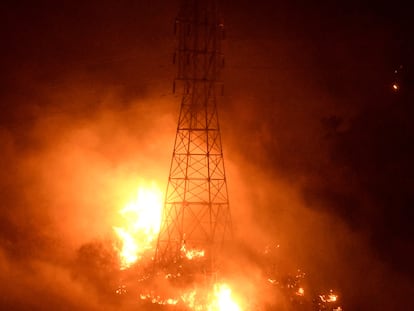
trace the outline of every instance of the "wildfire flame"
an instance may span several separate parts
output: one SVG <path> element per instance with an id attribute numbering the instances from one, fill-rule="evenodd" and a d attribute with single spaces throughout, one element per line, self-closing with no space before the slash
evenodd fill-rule
<path id="1" fill-rule="evenodd" d="M 304 288 L 301 287 L 297 289 L 299 290 L 296 291 L 296 295 L 299 296 L 304 296 L 305 293 Z"/>
<path id="2" fill-rule="evenodd" d="M 330 303 L 332 302 L 336 302 L 338 299 L 338 295 L 333 293 L 333 292 L 331 289 L 330 292 L 328 295 L 319 295 L 319 296 L 321 300 L 321 301 Z"/>
<path id="3" fill-rule="evenodd" d="M 194 311 L 240 311 L 242 310 L 238 304 L 232 296 L 232 290 L 227 284 L 223 283 L 218 283 L 214 284 L 212 292 L 207 294 L 207 303 L 205 299 L 200 299 L 199 294 L 196 290 L 186 293 L 181 296 L 181 299 L 187 307 Z"/>
<path id="4" fill-rule="evenodd" d="M 140 294 L 140 299 L 143 300 L 150 300 L 153 304 L 166 305 L 175 305 L 178 303 L 178 299 L 177 299 L 170 298 L 163 300 L 158 296 L 157 297 L 153 297 L 149 294 Z"/>
<path id="5" fill-rule="evenodd" d="M 237 303 L 233 300 L 231 288 L 226 284 L 215 284 L 214 287 L 214 298 L 213 300 L 208 307 L 207 310 L 212 311 L 241 311 L 241 309 Z"/>
<path id="6" fill-rule="evenodd" d="M 121 247 L 117 248 L 121 262 L 121 269 L 125 269 L 129 267 L 139 259 L 146 250 L 153 249 L 155 241 L 158 235 L 160 228 L 162 209 L 162 193 L 154 182 L 148 185 L 139 185 L 136 197 L 123 208 L 119 212 L 122 217 L 124 224 L 121 226 L 114 226 L 113 228 L 121 243 Z"/>
<path id="7" fill-rule="evenodd" d="M 194 249 L 187 249 L 185 244 L 183 244 L 180 250 L 181 250 L 182 254 L 188 259 L 191 260 L 195 258 L 197 258 L 204 257 L 205 253 L 205 251 L 204 250 Z"/>

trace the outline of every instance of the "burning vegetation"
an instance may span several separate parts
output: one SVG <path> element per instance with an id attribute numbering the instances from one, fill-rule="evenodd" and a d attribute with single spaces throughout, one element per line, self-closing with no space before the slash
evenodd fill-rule
<path id="1" fill-rule="evenodd" d="M 344 5 L 273 3 L 227 2 L 228 22 L 226 59 L 226 105 L 220 105 L 227 152 L 234 163 L 226 162 L 235 224 L 244 246 L 227 256 L 221 272 L 207 283 L 204 269 L 196 276 L 192 271 L 201 266 L 209 250 L 187 243 L 181 245 L 181 259 L 171 271 L 155 270 L 153 260 L 165 187 L 162 183 L 138 182 L 140 178 L 164 181 L 171 154 L 169 147 L 177 124 L 175 99 L 169 94 L 172 74 L 170 70 L 172 25 L 177 7 L 176 1 L 124 1 L 84 2 L 81 7 L 75 1 L 19 4 L 9 0 L 2 9 L 4 26 L 2 112 L 0 131 L 0 157 L 2 165 L 0 183 L 1 211 L 0 250 L 1 310 L 146 310 L 218 308 L 248 310 L 412 310 L 413 276 L 412 225 L 408 216 L 412 206 L 413 155 L 412 78 L 408 74 L 412 68 L 411 33 L 405 22 L 414 20 L 399 5 L 384 7 L 393 17 L 389 19 L 374 7 L 348 2 Z"/>
<path id="2" fill-rule="evenodd" d="M 162 193 L 155 182 L 148 185 L 139 185 L 136 197 L 118 212 L 122 216 L 123 224 L 112 227 L 118 237 L 120 244 L 115 246 L 119 254 L 121 265 L 121 269 L 125 269 L 129 267 L 142 257 L 143 253 L 149 250 L 153 251 L 153 242 L 156 241 L 160 227 L 162 207 Z"/>
<path id="3" fill-rule="evenodd" d="M 278 264 L 278 256 L 283 247 L 276 243 L 269 244 L 261 250 L 257 250 L 255 255 L 258 260 L 259 278 L 249 275 L 249 269 L 241 272 L 237 269 L 225 268 L 219 273 L 209 274 L 205 269 L 205 249 L 189 249 L 182 243 L 180 259 L 167 268 L 158 268 L 153 258 L 161 222 L 163 194 L 155 182 L 139 184 L 135 197 L 123 207 L 119 211 L 121 221 L 112 227 L 116 237 L 112 250 L 118 259 L 114 260 L 110 251 L 100 252 L 101 256 L 111 258 L 112 267 L 117 265 L 119 270 L 117 285 L 112 292 L 122 301 L 127 301 L 133 305 L 162 308 L 174 308 L 178 310 L 211 311 L 274 310 L 282 308 L 288 310 L 342 310 L 341 297 L 334 291 L 320 292 L 309 287 L 305 271 L 298 269 L 293 274 L 282 271 Z M 243 282 L 239 282 L 240 273 L 245 275 Z M 91 252 L 92 248 L 84 247 L 83 252 Z M 253 283 L 246 286 L 245 282 Z M 241 250 L 239 256 L 243 257 Z"/>

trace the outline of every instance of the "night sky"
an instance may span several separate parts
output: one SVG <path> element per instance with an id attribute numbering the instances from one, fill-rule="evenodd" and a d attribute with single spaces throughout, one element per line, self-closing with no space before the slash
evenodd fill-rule
<path id="1" fill-rule="evenodd" d="M 345 310 L 409 310 L 413 308 L 414 240 L 412 209 L 414 205 L 414 127 L 413 122 L 414 52 L 412 11 L 403 2 L 323 1 L 228 1 L 223 6 L 227 36 L 223 46 L 226 62 L 223 74 L 225 89 L 219 109 L 233 221 L 240 236 L 246 236 L 245 230 L 252 232 L 248 245 L 280 241 L 292 266 L 304 267 L 318 286 L 337 286 L 347 298 Z M 11 1 L 0 5 L 1 34 L 0 89 L 0 220 L 0 310 L 101 310 L 102 277 L 96 275 L 87 280 L 77 277 L 79 250 L 92 241 L 105 239 L 113 224 L 111 218 L 118 208 L 115 203 L 140 178 L 158 180 L 163 188 L 167 180 L 180 99 L 171 89 L 176 70 L 172 63 L 174 45 L 173 25 L 180 1 Z M 93 293 L 85 293 L 84 287 L 91 287 Z"/>

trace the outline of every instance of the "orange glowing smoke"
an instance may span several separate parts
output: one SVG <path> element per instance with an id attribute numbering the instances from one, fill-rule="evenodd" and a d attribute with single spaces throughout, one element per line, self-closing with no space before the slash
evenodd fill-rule
<path id="1" fill-rule="evenodd" d="M 162 209 L 162 203 L 163 197 L 162 193 L 154 182 L 150 184 L 143 184 L 138 187 L 138 191 L 135 199 L 130 202 L 122 209 L 119 212 L 122 217 L 123 222 L 123 226 L 114 226 L 113 228 L 121 243 L 121 247 L 117 247 L 121 262 L 121 269 L 125 269 L 129 267 L 139 259 L 145 251 L 150 250 L 154 248 L 154 243 L 158 235 L 160 228 Z"/>

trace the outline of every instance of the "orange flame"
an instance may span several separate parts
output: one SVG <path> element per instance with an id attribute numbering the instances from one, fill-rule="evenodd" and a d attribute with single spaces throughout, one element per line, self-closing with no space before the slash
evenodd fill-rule
<path id="1" fill-rule="evenodd" d="M 180 249 L 182 253 L 187 259 L 191 260 L 195 258 L 197 258 L 204 257 L 205 253 L 205 251 L 204 250 L 194 249 L 187 249 L 184 243 Z"/>
<path id="2" fill-rule="evenodd" d="M 328 295 L 319 295 L 320 299 L 324 302 L 328 302 L 328 303 L 332 302 L 336 302 L 338 299 L 338 295 L 333 293 L 333 292 L 331 289 Z"/>
<path id="3" fill-rule="evenodd" d="M 140 299 L 143 300 L 150 300 L 153 304 L 166 305 L 175 305 L 179 302 L 178 301 L 177 299 L 169 298 L 162 300 L 159 296 L 155 297 L 153 297 L 149 294 L 140 294 Z"/>
<path id="4" fill-rule="evenodd" d="M 190 309 L 195 310 L 202 310 L 203 306 L 202 305 L 197 303 L 196 298 L 197 293 L 196 290 L 193 290 L 193 291 L 186 293 L 184 293 L 181 297 L 182 300 Z"/>
<path id="5" fill-rule="evenodd" d="M 121 260 L 121 269 L 125 269 L 129 267 L 139 259 L 146 250 L 153 249 L 155 240 L 160 229 L 162 206 L 162 193 L 154 182 L 149 185 L 141 185 L 139 186 L 136 198 L 122 209 L 119 212 L 124 222 L 123 226 L 114 226 L 113 229 L 121 242 L 121 247 L 117 249 Z"/>
<path id="6" fill-rule="evenodd" d="M 232 296 L 232 291 L 230 287 L 226 284 L 215 284 L 214 287 L 214 295 L 213 300 L 210 304 L 207 309 L 209 311 L 241 311 L 241 308 L 239 306 L 235 301 Z"/>
<path id="7" fill-rule="evenodd" d="M 197 311 L 241 311 L 242 309 L 234 299 L 232 295 L 232 290 L 227 284 L 223 283 L 216 283 L 213 288 L 213 292 L 207 293 L 207 304 L 205 299 L 202 298 L 196 290 L 186 293 L 181 296 L 182 301 L 192 310 Z"/>
<path id="8" fill-rule="evenodd" d="M 301 287 L 297 290 L 296 295 L 299 296 L 304 296 L 305 293 L 304 288 Z"/>

